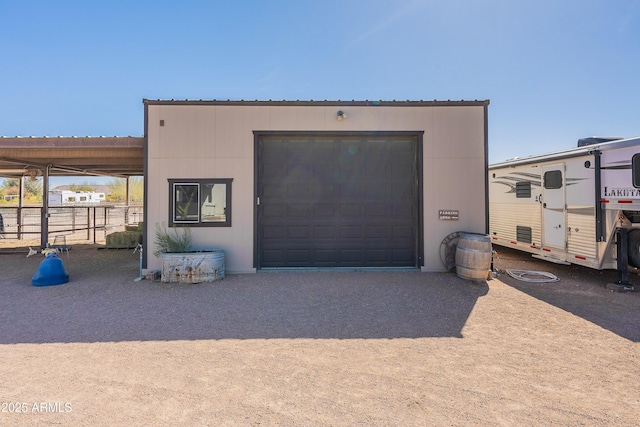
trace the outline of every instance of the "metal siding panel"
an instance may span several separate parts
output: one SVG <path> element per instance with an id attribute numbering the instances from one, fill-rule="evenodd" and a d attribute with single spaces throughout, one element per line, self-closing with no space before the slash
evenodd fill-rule
<path id="1" fill-rule="evenodd" d="M 517 226 L 531 227 L 532 233 L 532 244 L 540 245 L 541 241 L 541 216 L 539 204 L 525 204 L 495 203 L 491 204 L 490 223 L 490 232 L 491 236 L 499 238 L 504 241 L 517 241 Z"/>
<path id="2" fill-rule="evenodd" d="M 567 217 L 567 225 L 570 230 L 568 234 L 568 253 L 575 255 L 580 255 L 592 258 L 596 258 L 597 254 L 597 247 L 595 235 L 596 234 L 595 225 L 595 208 L 586 206 L 582 213 L 571 213 L 575 208 L 569 210 Z"/>

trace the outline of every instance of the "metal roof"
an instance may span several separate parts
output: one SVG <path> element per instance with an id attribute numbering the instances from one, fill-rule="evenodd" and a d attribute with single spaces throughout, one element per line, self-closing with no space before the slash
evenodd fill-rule
<path id="1" fill-rule="evenodd" d="M 144 137 L 121 137 L 44 137 L 0 137 L 0 177 L 11 178 L 16 178 L 24 176 L 40 176 L 45 167 L 50 166 L 49 176 L 68 176 L 81 175 L 127 177 L 132 176 L 140 176 L 144 174 Z"/>
<path id="2" fill-rule="evenodd" d="M 205 100 L 201 99 L 197 100 L 188 100 L 190 99 L 179 100 L 143 99 L 144 105 L 221 105 L 244 106 L 374 106 L 408 106 L 412 107 L 421 106 L 485 106 L 489 105 L 490 100 L 358 100 L 261 100 Z"/>

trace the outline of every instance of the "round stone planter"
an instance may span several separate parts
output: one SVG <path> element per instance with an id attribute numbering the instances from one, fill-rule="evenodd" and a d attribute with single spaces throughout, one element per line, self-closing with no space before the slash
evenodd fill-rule
<path id="1" fill-rule="evenodd" d="M 217 281 L 225 277 L 225 257 L 223 249 L 216 249 L 212 250 L 184 252 L 178 253 L 161 253 L 162 264 L 161 281 L 169 283 L 196 283 Z"/>

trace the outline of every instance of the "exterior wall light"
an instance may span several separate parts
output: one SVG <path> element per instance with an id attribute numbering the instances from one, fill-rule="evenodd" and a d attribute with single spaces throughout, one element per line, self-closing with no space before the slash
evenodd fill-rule
<path id="1" fill-rule="evenodd" d="M 337 120 L 340 121 L 347 118 L 348 117 L 347 113 L 346 113 L 341 110 L 337 112 Z"/>

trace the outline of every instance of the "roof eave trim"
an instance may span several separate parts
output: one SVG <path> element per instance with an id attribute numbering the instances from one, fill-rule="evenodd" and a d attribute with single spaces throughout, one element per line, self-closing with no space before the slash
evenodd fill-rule
<path id="1" fill-rule="evenodd" d="M 233 106 L 375 106 L 388 106 L 413 107 L 436 106 L 487 106 L 491 102 L 488 100 L 438 100 L 426 101 L 422 100 L 414 101 L 410 100 L 400 101 L 371 101 L 367 100 L 361 101 L 346 101 L 336 100 L 332 101 L 326 100 L 319 101 L 309 100 L 305 101 L 297 100 L 293 101 L 287 100 L 190 100 L 159 100 L 143 99 L 143 104 L 148 105 L 210 105 Z"/>

